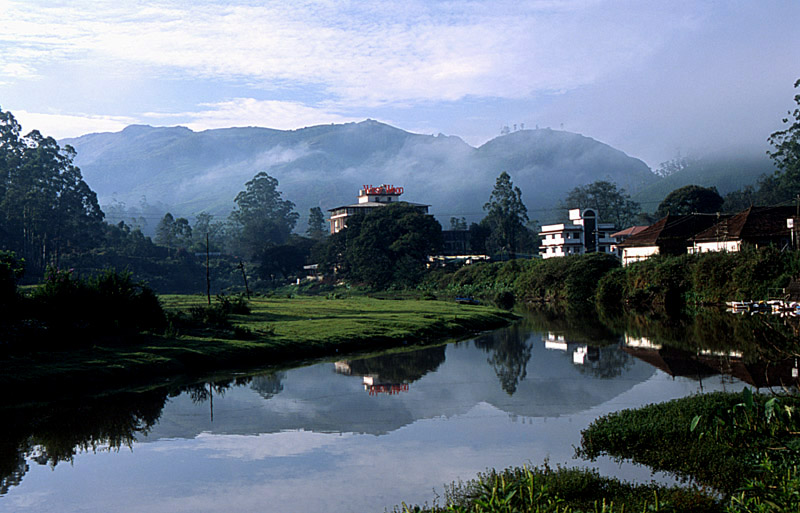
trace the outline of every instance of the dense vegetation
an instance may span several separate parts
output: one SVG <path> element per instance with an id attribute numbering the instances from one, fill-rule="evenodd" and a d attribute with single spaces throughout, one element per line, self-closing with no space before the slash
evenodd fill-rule
<path id="1" fill-rule="evenodd" d="M 0 301 L 4 306 L 0 322 L 0 354 L 56 349 L 63 350 L 92 346 L 102 340 L 105 344 L 115 343 L 142 332 L 162 332 L 166 326 L 166 318 L 159 301 L 151 288 L 133 281 L 130 274 L 110 271 L 85 279 L 76 278 L 72 271 L 49 268 L 43 283 L 27 295 L 21 294 L 16 283 L 24 271 L 24 265 L 13 253 L 3 252 L 0 257 Z"/>
<path id="2" fill-rule="evenodd" d="M 792 278 L 800 274 L 800 252 L 780 251 L 773 247 L 755 248 L 749 247 L 738 253 L 708 253 L 677 256 L 659 256 L 622 268 L 615 257 L 598 253 L 540 260 L 516 260 L 507 262 L 479 263 L 453 271 L 442 270 L 431 274 L 421 286 L 425 291 L 455 295 L 471 295 L 503 302 L 511 294 L 512 300 L 534 303 L 546 302 L 564 308 L 584 308 L 596 303 L 603 311 L 625 306 L 651 310 L 676 310 L 700 304 L 720 304 L 730 300 L 761 300 L 780 295 Z"/>

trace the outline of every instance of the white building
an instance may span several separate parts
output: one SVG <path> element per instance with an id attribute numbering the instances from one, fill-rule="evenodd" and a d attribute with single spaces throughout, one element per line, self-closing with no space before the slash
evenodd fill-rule
<path id="1" fill-rule="evenodd" d="M 611 223 L 599 223 L 596 211 L 592 209 L 570 209 L 569 218 L 572 224 L 555 224 L 542 226 L 540 233 L 541 238 L 539 252 L 543 258 L 561 257 L 576 254 L 581 254 L 594 252 L 613 253 L 616 242 L 612 235 L 616 227 Z"/>

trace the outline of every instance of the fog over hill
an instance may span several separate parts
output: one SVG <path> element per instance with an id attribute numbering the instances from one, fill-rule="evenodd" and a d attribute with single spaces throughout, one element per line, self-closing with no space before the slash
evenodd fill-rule
<path id="1" fill-rule="evenodd" d="M 482 206 L 488 199 L 496 178 L 503 170 L 510 174 L 515 185 L 520 187 L 531 218 L 546 221 L 559 216 L 553 209 L 573 187 L 602 179 L 613 181 L 633 193 L 659 180 L 642 161 L 591 138 L 568 132 L 548 129 L 522 130 L 498 137 L 476 148 L 453 136 L 415 134 L 371 120 L 355 123 L 317 126 L 287 131 L 253 127 L 220 129 L 196 132 L 180 127 L 163 128 L 135 125 L 115 133 L 97 133 L 60 141 L 77 149 L 76 163 L 106 209 L 114 202 L 136 207 L 144 197 L 147 203 L 160 206 L 147 221 L 153 227 L 167 208 L 175 215 L 190 217 L 204 210 L 222 218 L 232 210 L 234 197 L 256 173 L 264 171 L 278 179 L 284 198 L 294 202 L 302 218 L 297 229 L 302 232 L 309 208 L 319 206 L 324 210 L 355 202 L 358 189 L 364 184 L 392 184 L 405 187 L 404 200 L 430 204 L 431 210 L 446 228 L 450 216 L 465 217 L 471 222 L 483 217 Z"/>

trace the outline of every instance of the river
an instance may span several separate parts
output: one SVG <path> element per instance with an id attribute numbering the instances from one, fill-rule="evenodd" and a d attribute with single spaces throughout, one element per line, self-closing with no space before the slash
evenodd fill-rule
<path id="1" fill-rule="evenodd" d="M 48 512 L 380 512 L 402 503 L 427 503 L 442 495 L 448 482 L 471 479 L 486 469 L 544 463 L 597 468 L 601 473 L 636 481 L 671 480 L 641 467 L 604 460 L 588 462 L 573 458 L 582 430 L 597 417 L 613 411 L 714 390 L 740 391 L 747 384 L 729 374 L 717 372 L 707 358 L 721 358 L 720 368 L 736 364 L 737 352 L 717 352 L 689 365 L 648 337 L 572 330 L 549 320 L 528 318 L 512 326 L 473 338 L 433 347 L 316 364 L 255 375 L 245 374 L 177 390 L 161 389 L 60 403 L 43 407 L 10 408 L 13 428 L 5 428 L 0 449 L 0 512 Z"/>

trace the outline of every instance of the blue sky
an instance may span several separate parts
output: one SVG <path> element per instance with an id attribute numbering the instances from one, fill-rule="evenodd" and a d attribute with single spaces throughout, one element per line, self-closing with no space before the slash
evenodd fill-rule
<path id="1" fill-rule="evenodd" d="M 462 1 L 401 0 L 371 1 L 282 1 L 164 0 L 160 1 L 0 0 L 0 108 L 12 112 L 28 131 L 35 128 L 58 138 L 103 131 L 118 131 L 128 124 L 181 125 L 196 130 L 234 126 L 260 126 L 285 129 L 374 118 L 412 132 L 453 134 L 476 146 L 498 135 L 502 126 L 549 127 L 581 133 L 614 146 L 655 166 L 679 153 L 689 156 L 731 147 L 765 149 L 768 134 L 782 127 L 781 119 L 793 105 L 793 82 L 800 77 L 800 2 L 795 0 L 729 1 L 520 0 Z"/>

